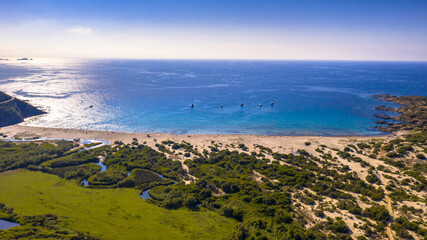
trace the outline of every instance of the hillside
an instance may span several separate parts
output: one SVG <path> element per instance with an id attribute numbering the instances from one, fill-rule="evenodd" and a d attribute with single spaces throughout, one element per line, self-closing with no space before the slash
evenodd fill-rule
<path id="1" fill-rule="evenodd" d="M 16 124 L 22 122 L 25 118 L 42 114 L 46 113 L 45 112 L 36 108 L 28 103 L 10 96 L 0 91 L 0 128 L 9 125 Z"/>

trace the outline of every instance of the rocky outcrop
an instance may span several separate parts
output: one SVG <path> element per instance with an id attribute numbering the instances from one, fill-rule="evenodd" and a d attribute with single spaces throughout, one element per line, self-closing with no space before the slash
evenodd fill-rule
<path id="1" fill-rule="evenodd" d="M 387 124 L 387 126 L 373 126 L 381 131 L 391 132 L 399 130 L 408 130 L 427 131 L 427 97 L 423 96 L 405 96 L 399 97 L 391 95 L 374 95 L 374 97 L 381 101 L 393 102 L 404 106 L 396 109 L 391 110 L 401 114 L 395 117 L 391 117 L 385 114 L 375 114 L 374 116 L 383 120 L 376 123 L 382 122 L 379 124 Z M 386 107 L 379 106 L 377 110 L 382 111 L 387 111 L 388 108 Z M 384 120 L 389 120 L 396 121 L 398 122 L 388 122 Z"/>
<path id="2" fill-rule="evenodd" d="M 24 101 L 17 99 L 6 94 L 0 91 L 0 127 L 16 124 L 22 122 L 26 118 L 38 115 L 44 114 L 45 112 L 35 107 Z"/>

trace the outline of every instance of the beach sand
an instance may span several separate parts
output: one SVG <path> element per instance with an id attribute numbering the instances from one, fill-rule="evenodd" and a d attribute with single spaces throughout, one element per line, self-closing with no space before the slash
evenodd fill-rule
<path id="1" fill-rule="evenodd" d="M 155 147 L 155 144 L 167 140 L 171 140 L 178 143 L 185 141 L 190 143 L 201 150 L 205 149 L 212 144 L 212 141 L 223 144 L 223 146 L 234 144 L 234 145 L 243 144 L 248 147 L 250 152 L 254 150 L 254 145 L 260 145 L 271 148 L 274 151 L 281 153 L 290 153 L 295 152 L 299 149 L 305 149 L 312 153 L 320 145 L 327 145 L 328 147 L 341 148 L 352 142 L 366 140 L 374 138 L 379 139 L 390 139 L 402 133 L 397 133 L 388 135 L 374 136 L 349 136 L 337 137 L 315 136 L 272 136 L 250 135 L 233 135 L 211 134 L 181 135 L 158 133 L 130 133 L 124 132 L 102 131 L 55 128 L 34 127 L 24 126 L 18 124 L 0 128 L 0 132 L 7 136 L 7 138 L 19 137 L 24 138 L 28 137 L 67 138 L 74 139 L 78 138 L 87 139 L 98 139 L 107 140 L 113 143 L 116 141 L 121 141 L 125 143 L 131 143 L 135 137 L 140 143 L 144 143 L 151 147 Z M 311 146 L 306 146 L 304 142 L 310 142 Z"/>

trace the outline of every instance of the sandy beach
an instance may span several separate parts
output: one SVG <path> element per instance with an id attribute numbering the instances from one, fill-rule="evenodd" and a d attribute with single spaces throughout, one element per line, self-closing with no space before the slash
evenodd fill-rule
<path id="1" fill-rule="evenodd" d="M 106 131 L 84 130 L 56 128 L 32 127 L 18 124 L 0 128 L 0 132 L 7 136 L 7 138 L 17 138 L 43 137 L 50 138 L 67 138 L 76 139 L 76 138 L 109 140 L 112 144 L 115 141 L 121 141 L 125 143 L 131 143 L 135 137 L 140 142 L 152 147 L 157 143 L 167 140 L 171 140 L 175 142 L 187 141 L 200 149 L 205 149 L 207 146 L 212 145 L 212 141 L 226 145 L 235 144 L 244 144 L 248 147 L 250 152 L 254 149 L 254 145 L 262 145 L 280 153 L 290 153 L 302 148 L 314 151 L 315 148 L 322 144 L 332 147 L 340 148 L 345 146 L 350 142 L 365 140 L 374 138 L 389 139 L 401 134 L 397 133 L 388 135 L 374 136 L 346 136 L 338 137 L 316 136 L 272 136 L 250 135 L 232 135 L 212 134 L 180 135 L 160 133 L 133 133 Z M 310 146 L 305 145 L 306 142 L 311 142 Z"/>

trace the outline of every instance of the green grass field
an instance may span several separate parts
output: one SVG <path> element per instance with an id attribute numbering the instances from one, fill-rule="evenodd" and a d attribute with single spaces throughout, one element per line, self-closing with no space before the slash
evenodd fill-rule
<path id="1" fill-rule="evenodd" d="M 24 170 L 18 170 L 0 173 L 0 202 L 14 209 L 18 215 L 36 215 L 49 213 L 65 218 L 64 223 L 67 227 L 83 232 L 87 232 L 102 239 L 230 239 L 236 227 L 236 222 L 214 213 L 205 211 L 195 212 L 188 210 L 167 210 L 145 202 L 139 196 L 139 191 L 132 189 L 88 189 L 78 186 L 73 182 L 65 180 L 53 175 Z"/>

